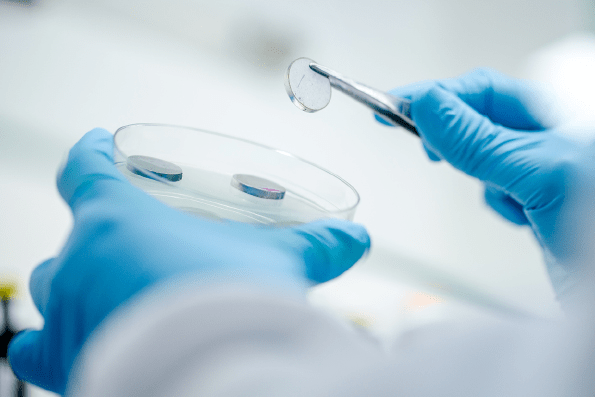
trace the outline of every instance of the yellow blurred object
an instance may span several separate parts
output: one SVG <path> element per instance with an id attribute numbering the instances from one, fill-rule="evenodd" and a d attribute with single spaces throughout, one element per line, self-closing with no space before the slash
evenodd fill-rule
<path id="1" fill-rule="evenodd" d="M 17 284 L 14 280 L 10 279 L 6 279 L 0 276 L 0 300 L 8 300 L 13 299 L 16 297 L 18 289 Z"/>
<path id="2" fill-rule="evenodd" d="M 372 316 L 361 313 L 356 313 L 358 314 L 353 313 L 355 314 L 351 314 L 347 315 L 347 318 L 357 325 L 364 328 L 368 328 L 372 326 L 374 323 L 374 317 Z"/>

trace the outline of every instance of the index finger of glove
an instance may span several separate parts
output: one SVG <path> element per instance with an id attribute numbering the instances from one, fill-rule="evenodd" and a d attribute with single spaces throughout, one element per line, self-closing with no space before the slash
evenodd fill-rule
<path id="1" fill-rule="evenodd" d="M 516 190 L 510 185 L 521 183 L 523 177 L 531 171 L 526 158 L 526 151 L 538 144 L 539 134 L 529 134 L 495 125 L 486 117 L 480 114 L 453 94 L 439 87 L 435 87 L 413 98 L 412 115 L 416 121 L 421 136 L 428 148 L 455 167 L 469 175 L 512 192 Z"/>
<path id="2" fill-rule="evenodd" d="M 76 206 L 87 199 L 101 193 L 93 189 L 95 183 L 99 181 L 124 182 L 126 178 L 115 168 L 113 160 L 113 135 L 106 130 L 97 128 L 86 133 L 70 150 L 67 162 L 57 177 L 58 191 L 74 212 Z"/>
<path id="3" fill-rule="evenodd" d="M 477 69 L 458 77 L 434 81 L 427 81 L 413 84 L 391 90 L 391 94 L 411 100 L 415 94 L 429 90 L 433 86 L 438 86 L 457 96 L 476 111 L 487 117 L 493 122 L 508 128 L 532 131 L 537 131 L 545 129 L 547 123 L 543 114 L 538 114 L 536 108 L 533 104 L 540 102 L 540 95 L 536 85 L 527 81 L 513 79 L 492 69 Z"/>

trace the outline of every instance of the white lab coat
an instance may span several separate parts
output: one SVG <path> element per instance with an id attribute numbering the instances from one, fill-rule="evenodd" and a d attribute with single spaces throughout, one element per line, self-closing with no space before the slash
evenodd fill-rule
<path id="1" fill-rule="evenodd" d="M 70 379 L 67 395 L 91 397 L 122 396 L 226 396 L 524 396 L 595 396 L 595 333 L 590 320 L 576 322 L 503 318 L 491 321 L 473 319 L 437 325 L 406 335 L 389 351 L 359 330 L 311 306 L 304 300 L 285 297 L 277 291 L 251 290 L 247 287 L 195 288 L 190 284 L 185 287 L 169 285 L 167 294 L 162 286 L 146 292 L 122 308 L 104 322 L 85 347 Z"/>

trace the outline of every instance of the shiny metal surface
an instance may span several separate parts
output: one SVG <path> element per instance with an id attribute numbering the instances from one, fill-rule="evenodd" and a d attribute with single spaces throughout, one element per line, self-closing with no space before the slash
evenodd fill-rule
<path id="1" fill-rule="evenodd" d="M 153 157 L 137 155 L 133 155 L 128 157 L 126 166 L 128 170 L 140 176 L 149 177 L 145 172 L 148 171 L 168 180 L 173 182 L 180 181 L 182 178 L 183 173 L 181 168 L 175 164 Z"/>
<path id="2" fill-rule="evenodd" d="M 344 76 L 322 65 L 313 62 L 308 65 L 312 70 L 329 79 L 330 85 L 355 99 L 359 102 L 367 106 L 377 113 L 385 117 L 388 121 L 405 128 L 414 134 L 419 136 L 414 123 L 411 118 L 410 105 L 410 101 L 389 94 L 372 88 Z"/>
<path id="3" fill-rule="evenodd" d="M 256 197 L 262 198 L 264 199 L 279 200 L 283 199 L 286 191 L 284 187 L 272 181 L 259 177 L 247 174 L 235 174 L 232 178 L 231 185 L 241 191 Z"/>

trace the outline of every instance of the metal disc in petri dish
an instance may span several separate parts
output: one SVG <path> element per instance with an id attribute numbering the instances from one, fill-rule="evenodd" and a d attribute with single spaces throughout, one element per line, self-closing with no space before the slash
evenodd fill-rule
<path id="1" fill-rule="evenodd" d="M 267 179 L 247 174 L 236 174 L 232 176 L 231 185 L 237 189 L 253 196 L 266 199 L 279 200 L 283 199 L 286 191 L 284 187 Z"/>
<path id="2" fill-rule="evenodd" d="M 330 79 L 314 71 L 310 68 L 310 64 L 315 62 L 308 58 L 298 58 L 289 65 L 285 77 L 285 88 L 290 98 L 295 105 L 302 110 L 311 113 L 322 109 L 326 107 L 330 101 L 331 97 L 331 86 Z"/>
<path id="3" fill-rule="evenodd" d="M 174 182 L 178 181 L 182 179 L 182 169 L 177 165 L 157 158 L 139 155 L 133 155 L 128 157 L 127 162 L 127 169 L 136 174 L 141 176 L 148 177 L 143 171 L 148 171 L 168 180 Z"/>

